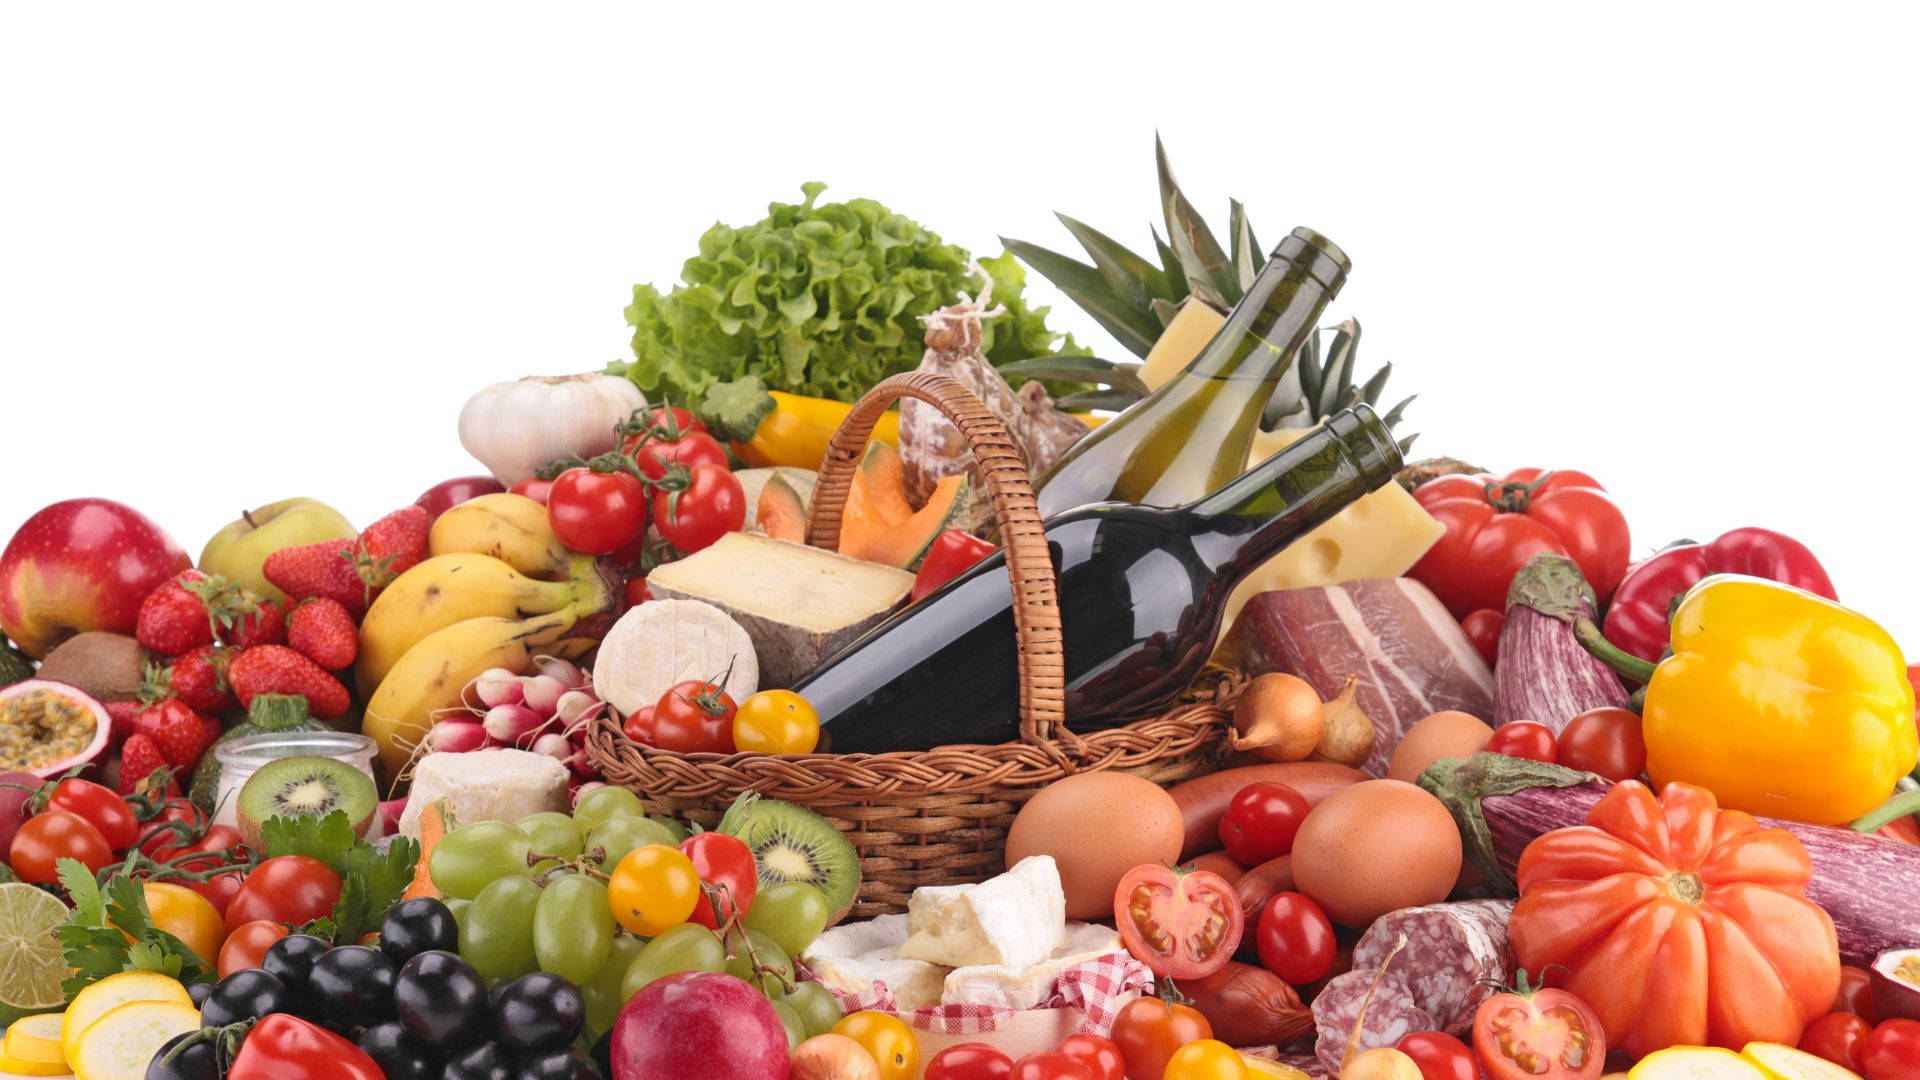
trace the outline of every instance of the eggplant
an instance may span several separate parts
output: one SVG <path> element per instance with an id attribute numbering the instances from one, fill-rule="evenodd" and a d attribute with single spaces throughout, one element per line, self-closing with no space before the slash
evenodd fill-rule
<path id="1" fill-rule="evenodd" d="M 1465 856 L 1481 872 L 1489 890 L 1498 895 L 1514 896 L 1513 873 L 1527 844 L 1547 831 L 1585 824 L 1588 812 L 1611 785 L 1601 777 L 1553 765 L 1482 752 L 1468 759 L 1441 759 L 1419 776 L 1419 784 L 1447 805 L 1461 831 Z M 1835 923 L 1842 962 L 1869 968 L 1882 953 L 1920 944 L 1920 905 L 1911 900 L 1920 890 L 1920 847 L 1854 830 L 1758 817 L 1763 826 L 1784 828 L 1802 841 L 1812 861 L 1812 878 L 1805 895 L 1826 910 Z"/>
<path id="2" fill-rule="evenodd" d="M 1581 645 L 1575 633 L 1580 620 L 1595 625 L 1597 609 L 1593 592 L 1573 559 L 1544 551 L 1533 556 L 1515 576 L 1508 595 L 1506 616 L 1499 640 L 1496 665 L 1495 727 L 1526 720 L 1543 724 L 1557 736 L 1577 715 L 1599 707 L 1627 707 L 1630 695 L 1615 672 Z"/>

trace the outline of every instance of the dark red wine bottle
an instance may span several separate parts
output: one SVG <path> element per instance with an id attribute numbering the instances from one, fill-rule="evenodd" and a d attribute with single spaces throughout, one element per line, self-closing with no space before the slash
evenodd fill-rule
<path id="1" fill-rule="evenodd" d="M 1058 579 L 1064 642 L 1067 724 L 1078 732 L 1112 726 L 1165 709 L 1197 675 L 1208 658 L 1231 590 L 1246 574 L 1365 494 L 1390 482 L 1403 462 L 1393 438 L 1372 410 L 1363 405 L 1333 415 L 1320 427 L 1209 496 L 1183 506 L 1164 508 L 1104 502 L 1069 511 L 1047 521 L 1046 537 Z M 823 749 L 844 753 L 923 749 L 942 745 L 1004 742 L 1018 738 L 1016 639 L 1010 587 L 1003 554 L 997 554 L 867 633 L 793 687 L 816 708 L 823 726 Z"/>

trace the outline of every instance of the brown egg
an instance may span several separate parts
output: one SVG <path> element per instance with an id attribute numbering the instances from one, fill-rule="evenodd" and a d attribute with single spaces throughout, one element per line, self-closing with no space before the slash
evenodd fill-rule
<path id="1" fill-rule="evenodd" d="M 1180 853 L 1185 834 L 1180 811 L 1173 798 L 1156 784 L 1136 776 L 1111 772 L 1088 772 L 1066 777 L 1040 790 L 1021 808 L 1010 829 L 1005 854 L 1008 867 L 1035 853 L 1053 856 L 1058 866 L 1066 899 L 1066 916 L 1086 920 L 1112 917 L 1114 892 L 1122 875 L 1141 864 L 1173 865 Z"/>
<path id="2" fill-rule="evenodd" d="M 1386 912 L 1444 900 L 1458 877 L 1462 859 L 1461 837 L 1448 811 L 1436 798 L 1414 785 L 1390 778 L 1360 782 L 1325 799 L 1308 814 L 1297 835 L 1292 853 L 1292 868 L 1298 890 L 1318 902 L 1332 921 L 1350 927 L 1364 927 Z"/>
<path id="3" fill-rule="evenodd" d="M 1413 783 L 1426 768 L 1441 758 L 1466 758 L 1484 748 L 1494 732 L 1488 724 L 1467 713 L 1449 710 L 1434 713 L 1413 724 L 1406 732 L 1392 755 L 1386 774 L 1387 778 Z"/>

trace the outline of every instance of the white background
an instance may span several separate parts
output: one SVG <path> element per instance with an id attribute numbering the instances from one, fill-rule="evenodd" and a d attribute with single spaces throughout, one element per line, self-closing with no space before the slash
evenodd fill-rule
<path id="1" fill-rule="evenodd" d="M 1088 17 L 1033 0 L 1019 4 L 392 4 L 8 5 L 0 16 L 0 429 L 6 451 L 0 538 L 44 503 L 85 494 L 124 499 L 157 517 L 192 552 L 241 508 L 301 493 L 327 499 L 363 525 L 443 477 L 477 471 L 455 440 L 454 419 L 468 393 L 499 378 L 594 369 L 627 350 L 622 310 L 634 281 L 670 282 L 713 220 L 747 224 L 815 178 L 835 197 L 872 196 L 972 250 L 995 252 L 1000 233 L 1067 247 L 1057 208 L 1140 246 L 1157 216 L 1151 138 L 1162 131 L 1188 194 L 1224 229 L 1227 195 L 1239 196 L 1268 245 L 1302 222 L 1334 236 L 1357 266 L 1332 314 L 1363 317 L 1367 368 L 1391 360 L 1422 450 L 1502 466 L 1584 467 L 1610 486 L 1631 518 L 1637 551 L 1750 523 L 1794 532 L 1822 554 L 1844 598 L 1920 649 L 1920 576 L 1913 572 L 1912 428 L 1920 211 L 1916 211 L 1914 27 L 1894 7 L 1629 4 L 1571 7 L 1105 4 Z M 1118 355 L 1071 303 L 1056 302 L 1055 323 Z"/>

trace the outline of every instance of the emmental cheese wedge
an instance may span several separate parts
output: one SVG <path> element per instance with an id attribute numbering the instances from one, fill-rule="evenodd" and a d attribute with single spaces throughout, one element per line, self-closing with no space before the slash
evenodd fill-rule
<path id="1" fill-rule="evenodd" d="M 911 590 L 914 575 L 895 568 L 854 559 L 816 548 L 736 531 L 687 558 L 659 566 L 647 578 L 651 593 L 661 599 L 700 600 L 725 612 L 745 630 L 757 655 L 762 689 L 789 686 L 901 606 Z"/>

